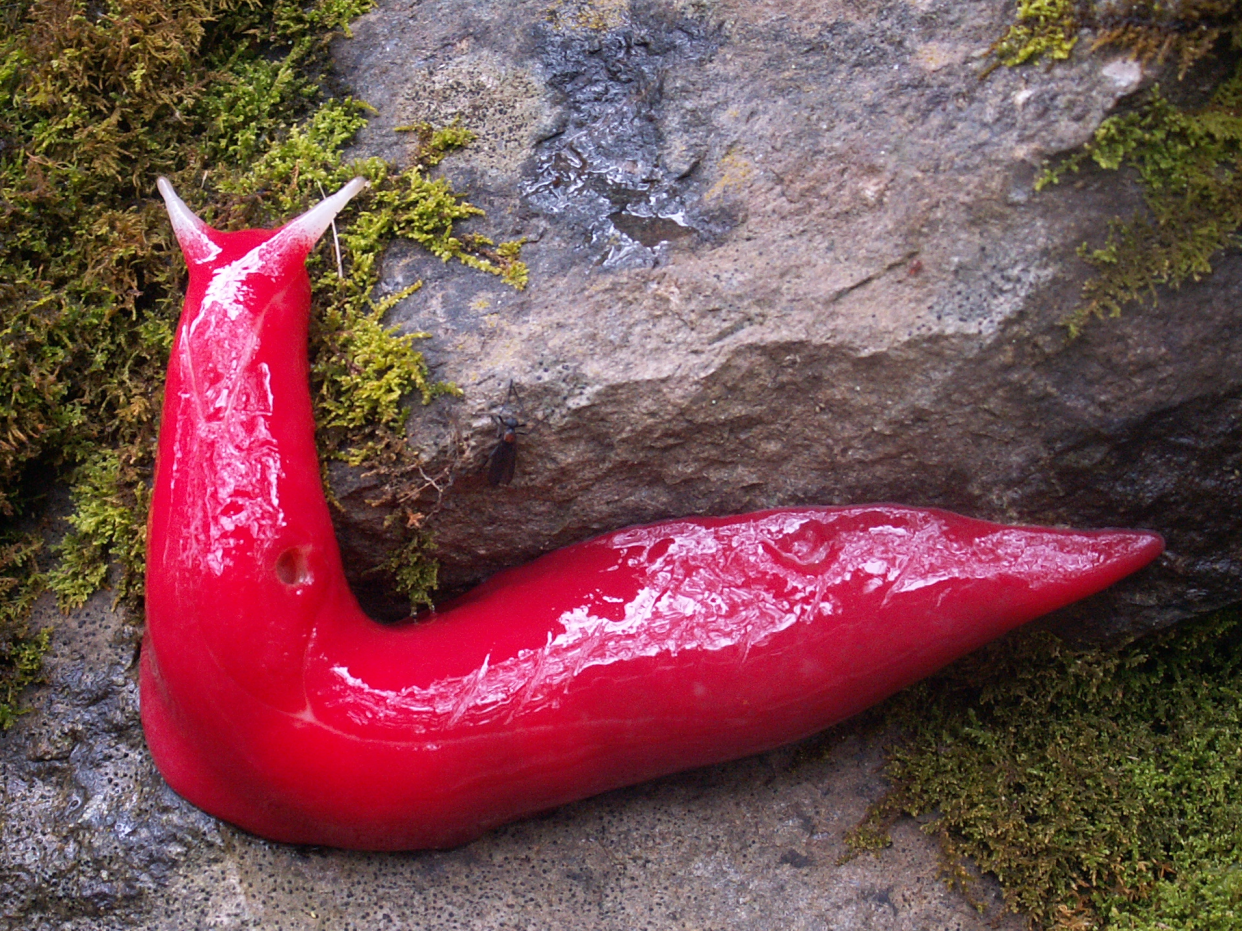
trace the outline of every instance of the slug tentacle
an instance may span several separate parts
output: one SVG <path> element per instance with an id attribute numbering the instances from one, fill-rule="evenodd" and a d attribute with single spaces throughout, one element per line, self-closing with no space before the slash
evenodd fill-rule
<path id="1" fill-rule="evenodd" d="M 304 242 L 308 251 L 328 229 L 337 215 L 354 197 L 368 186 L 368 182 L 363 177 L 355 177 L 338 191 L 287 224 L 282 230 Z"/>
<path id="2" fill-rule="evenodd" d="M 188 265 L 195 265 L 210 261 L 219 254 L 220 249 L 212 240 L 209 228 L 185 203 L 177 194 L 169 181 L 162 176 L 157 179 L 157 187 L 165 202 L 170 221 L 184 256 Z"/>

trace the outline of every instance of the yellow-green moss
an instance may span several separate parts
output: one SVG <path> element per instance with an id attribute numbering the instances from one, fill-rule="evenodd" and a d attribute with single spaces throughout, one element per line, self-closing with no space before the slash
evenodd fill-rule
<path id="1" fill-rule="evenodd" d="M 1221 36 L 1237 33 L 1239 0 L 1138 0 L 1104 3 L 1087 0 L 1018 0 L 1013 25 L 991 47 L 995 62 L 983 73 L 984 77 L 1000 65 L 1015 67 L 1045 58 L 1065 61 L 1075 48 L 1081 31 L 1092 32 L 1091 50 L 1107 47 L 1124 49 L 1138 59 L 1161 63 L 1173 56 L 1179 60 L 1179 75 L 1184 75 L 1191 65 L 1208 54 Z"/>
<path id="2" fill-rule="evenodd" d="M 428 556 L 431 546 L 430 537 L 424 533 L 412 533 L 404 545 L 392 553 L 387 561 L 379 567 L 383 571 L 390 573 L 397 589 L 409 597 L 412 609 L 416 610 L 420 607 L 432 607 L 431 593 L 435 591 L 438 581 L 438 564 Z"/>
<path id="3" fill-rule="evenodd" d="M 1076 0 L 1019 0 L 1014 23 L 1003 37 L 994 44 L 993 49 L 997 63 L 1012 67 L 1046 56 L 1055 60 L 1063 60 L 1068 58 L 1077 42 L 1079 26 Z"/>
<path id="4" fill-rule="evenodd" d="M 1242 63 L 1202 109 L 1186 110 L 1173 106 L 1156 86 L 1139 109 L 1107 118 L 1084 149 L 1045 172 L 1037 187 L 1056 182 L 1068 171 L 1077 171 L 1088 158 L 1105 170 L 1129 169 L 1139 179 L 1148 212 L 1127 221 L 1114 220 L 1103 247 L 1084 246 L 1079 252 L 1098 272 L 1084 287 L 1082 304 L 1065 320 L 1072 336 L 1077 335 L 1090 317 L 1118 316 L 1126 303 L 1156 298 L 1158 287 L 1175 287 L 1210 273 L 1214 255 L 1238 243 L 1242 220 Z"/>
<path id="5" fill-rule="evenodd" d="M 1085 148 L 1044 172 L 1036 189 L 1055 182 L 1090 159 L 1101 168 L 1133 170 L 1142 187 L 1148 213 L 1125 220 L 1113 220 L 1103 247 L 1083 246 L 1080 253 L 1098 272 L 1084 287 L 1083 300 L 1063 321 L 1074 338 L 1091 317 L 1118 316 L 1127 303 L 1155 298 L 1159 287 L 1175 287 L 1210 273 L 1212 258 L 1223 249 L 1238 245 L 1242 225 L 1242 64 L 1237 64 L 1206 107 L 1186 111 L 1171 104 L 1157 86 L 1135 110 L 1106 119 Z M 1093 48 L 1117 47 L 1146 62 L 1177 58 L 1179 76 L 1228 41 L 1235 52 L 1242 49 L 1242 2 L 1238 0 L 1185 0 L 1174 5 L 1157 0 L 1130 0 L 1121 4 L 1085 5 L 1069 0 L 1022 0 L 1012 29 L 995 44 L 996 63 L 1014 66 L 1043 57 L 1067 58 L 1080 27 L 1094 30 Z"/>
<path id="6" fill-rule="evenodd" d="M 93 456 L 75 470 L 72 489 L 73 509 L 68 519 L 71 528 L 54 550 L 58 560 L 47 576 L 48 587 L 55 593 L 60 607 L 65 611 L 82 606 L 94 592 L 105 587 L 110 565 L 118 566 L 116 592 L 118 599 L 133 599 L 141 585 L 145 552 L 145 521 L 147 506 L 147 489 L 144 470 L 136 464 L 148 460 L 147 450 L 120 451 L 102 447 Z"/>
<path id="7" fill-rule="evenodd" d="M 207 221 L 225 229 L 280 223 L 360 172 L 373 184 L 340 220 L 341 271 L 330 239 L 311 260 L 316 310 L 312 352 L 322 450 L 354 461 L 408 471 L 412 455 L 403 443 L 404 397 L 413 392 L 424 401 L 451 388 L 433 383 L 412 340 L 385 329 L 381 318 L 393 300 L 372 302 L 381 250 L 395 236 L 408 236 L 436 253 L 521 284 L 525 273 L 515 246 L 459 233 L 454 224 L 479 213 L 427 170 L 468 137 L 462 127 L 426 131 L 425 155 L 403 173 L 378 160 L 346 165 L 341 151 L 365 121 L 366 105 L 349 99 L 325 99 L 319 87 L 329 39 L 370 6 L 371 0 L 160 0 L 28 0 L 0 7 L 0 297 L 0 539 L 17 540 L 17 522 L 39 516 L 51 481 L 69 481 L 73 485 L 70 530 L 46 575 L 21 548 L 0 547 L 0 583 L 0 691 L 28 675 L 4 671 L 3 656 L 18 655 L 31 662 L 22 620 L 34 592 L 50 583 L 64 606 L 78 604 L 110 577 L 121 597 L 140 600 L 146 497 L 164 371 L 184 282 L 183 266 L 152 182 L 165 173 Z"/>
<path id="8" fill-rule="evenodd" d="M 941 837 L 950 861 L 964 855 L 1001 880 L 1008 903 L 1031 917 L 1035 927 L 1121 931 L 1231 931 L 1242 924 L 1242 614 L 1236 611 L 1185 624 L 1116 652 L 1075 652 L 1046 634 L 987 649 L 899 697 L 890 711 L 908 737 L 892 754 L 887 770 L 897 789 L 877 807 L 859 837 L 875 846 L 874 828 L 897 812 L 936 816 L 927 829 Z"/>

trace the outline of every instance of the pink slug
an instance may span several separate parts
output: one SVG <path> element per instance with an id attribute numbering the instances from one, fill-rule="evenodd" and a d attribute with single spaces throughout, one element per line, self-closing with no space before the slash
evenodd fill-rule
<path id="1" fill-rule="evenodd" d="M 303 260 L 336 213 L 365 183 L 358 179 L 282 229 L 223 233 L 205 226 L 161 178 L 160 187 L 189 268 L 188 292 L 169 367 L 149 528 L 146 631 L 141 657 L 141 714 L 154 761 L 176 792 L 208 812 L 271 840 L 374 850 L 438 848 L 461 844 L 502 823 L 661 774 L 753 754 L 807 736 L 861 710 L 1027 620 L 1100 590 L 1151 561 L 1163 550 L 1158 535 L 1132 531 L 1083 532 L 1002 526 L 942 512 L 891 505 L 792 508 L 731 517 L 677 520 L 616 531 L 499 574 L 423 622 L 384 627 L 362 614 L 345 581 L 316 461 L 306 346 L 311 291 Z"/>

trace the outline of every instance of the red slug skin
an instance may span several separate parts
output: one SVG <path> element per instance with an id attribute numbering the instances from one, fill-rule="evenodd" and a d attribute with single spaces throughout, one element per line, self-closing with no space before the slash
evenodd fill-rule
<path id="1" fill-rule="evenodd" d="M 345 581 L 316 461 L 306 348 L 310 292 L 303 260 L 336 211 L 363 185 L 359 180 L 279 231 L 216 232 L 194 217 L 162 178 L 160 184 L 190 269 L 187 298 L 169 368 L 149 531 L 147 622 L 141 662 L 141 714 L 154 761 L 175 791 L 212 814 L 272 840 L 377 850 L 451 847 L 507 821 L 662 774 L 755 753 L 807 736 L 880 700 L 1025 621 L 1100 590 L 1156 558 L 1164 544 L 1155 534 L 1126 531 L 1081 532 L 1001 526 L 943 512 L 890 505 L 775 510 L 735 517 L 686 519 L 621 530 L 563 549 L 491 579 L 424 622 L 382 627 L 362 614 Z"/>

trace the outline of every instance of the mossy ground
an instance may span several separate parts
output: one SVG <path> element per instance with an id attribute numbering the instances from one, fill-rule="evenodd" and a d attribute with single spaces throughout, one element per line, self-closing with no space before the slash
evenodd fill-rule
<path id="1" fill-rule="evenodd" d="M 277 225 L 359 173 L 372 183 L 340 219 L 340 267 L 329 238 L 310 261 L 316 308 L 312 339 L 312 366 L 321 452 L 402 474 L 414 459 L 402 440 L 407 397 L 431 398 L 453 388 L 432 381 L 410 335 L 400 336 L 383 327 L 382 315 L 401 294 L 374 299 L 381 250 L 393 237 L 409 237 L 441 257 L 497 274 L 518 288 L 526 281 L 517 245 L 459 233 L 455 224 L 480 212 L 427 171 L 470 136 L 462 127 L 417 127 L 422 155 L 404 172 L 378 159 L 346 164 L 341 151 L 366 120 L 366 104 L 322 92 L 327 42 L 370 5 L 370 0 L 115 0 L 26 0 L 0 9 L 0 338 L 0 726 L 11 720 L 15 691 L 35 678 L 46 635 L 31 635 L 24 624 L 31 602 L 48 587 L 70 608 L 110 581 L 119 597 L 139 603 L 147 495 L 164 371 L 184 282 L 183 265 L 153 185 L 156 175 L 166 174 L 199 215 L 220 229 Z M 408 530 L 406 580 L 416 601 L 434 581 L 434 567 L 421 556 L 420 514 L 409 507 L 401 515 Z M 49 549 L 41 523 L 54 482 L 71 485 L 73 507 L 64 539 Z"/>
<path id="2" fill-rule="evenodd" d="M 860 849 L 883 843 L 885 824 L 898 815 L 935 816 L 926 828 L 941 837 L 950 875 L 969 885 L 968 872 L 954 865 L 965 856 L 1000 879 L 1008 902 L 1041 928 L 1143 931 L 1231 931 L 1242 926 L 1242 612 L 1234 610 L 1182 625 L 1117 651 L 1076 652 L 1049 635 L 1030 635 L 985 649 L 898 697 L 889 708 L 889 717 L 907 736 L 892 753 L 886 770 L 897 788 L 871 812 L 852 840 Z"/>

